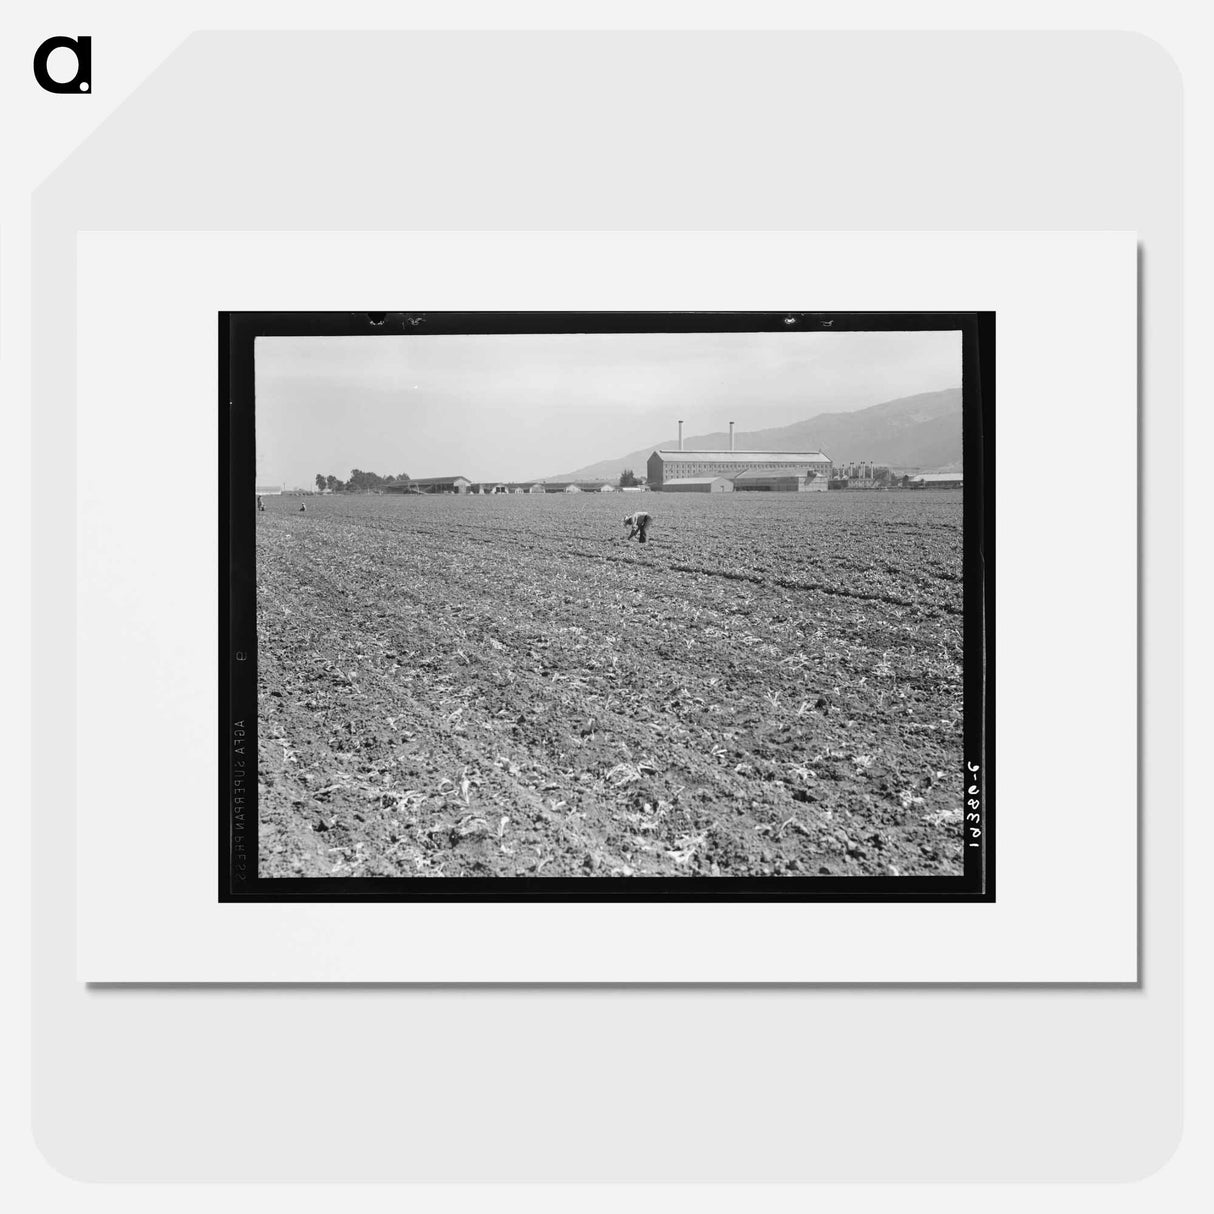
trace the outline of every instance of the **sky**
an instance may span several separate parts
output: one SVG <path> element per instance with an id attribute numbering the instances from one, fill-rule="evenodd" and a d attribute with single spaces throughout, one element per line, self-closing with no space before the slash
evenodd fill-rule
<path id="1" fill-rule="evenodd" d="M 687 437 L 726 429 L 732 419 L 740 432 L 790 424 L 824 412 L 847 412 L 907 395 L 961 386 L 961 338 L 954 332 L 915 332 L 258 337 L 255 342 L 257 483 L 312 487 L 317 473 L 347 479 L 354 468 L 386 475 L 465 476 L 474 481 L 551 477 L 675 438 L 680 417 Z"/>

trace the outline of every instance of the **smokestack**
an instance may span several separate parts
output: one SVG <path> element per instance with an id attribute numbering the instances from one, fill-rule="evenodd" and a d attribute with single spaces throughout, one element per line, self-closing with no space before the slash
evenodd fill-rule
<path id="1" fill-rule="evenodd" d="M 683 421 L 681 418 L 678 422 L 679 432 L 679 450 L 683 451 Z"/>
<path id="2" fill-rule="evenodd" d="M 734 452 L 734 426 L 735 424 L 732 420 L 729 424 L 729 433 L 730 443 L 729 450 Z"/>

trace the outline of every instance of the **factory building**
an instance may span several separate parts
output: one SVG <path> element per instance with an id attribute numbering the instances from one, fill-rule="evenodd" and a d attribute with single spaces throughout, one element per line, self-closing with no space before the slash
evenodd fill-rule
<path id="1" fill-rule="evenodd" d="M 789 492 L 826 491 L 830 480 L 829 473 L 820 474 L 817 469 L 806 465 L 789 465 L 776 468 L 753 468 L 733 475 L 733 486 L 736 491 L 780 491 Z"/>
<path id="2" fill-rule="evenodd" d="M 735 487 L 734 483 L 726 476 L 700 477 L 678 478 L 668 480 L 662 485 L 663 492 L 731 492 Z"/>
<path id="3" fill-rule="evenodd" d="M 739 451 L 734 449 L 734 423 L 730 422 L 728 450 L 684 450 L 683 445 L 683 421 L 679 420 L 679 448 L 654 450 L 647 462 L 647 482 L 652 489 L 662 490 L 673 481 L 726 478 L 736 481 L 737 474 L 755 470 L 776 469 L 789 473 L 792 468 L 799 469 L 802 477 L 814 481 L 821 479 L 824 485 L 830 480 L 832 460 L 822 452 L 789 452 Z M 809 471 L 815 472 L 813 478 L 806 477 Z"/>
<path id="4" fill-rule="evenodd" d="M 735 476 L 740 473 L 758 469 L 782 469 L 797 468 L 813 470 L 818 478 L 829 481 L 831 465 L 829 457 L 820 452 L 767 452 L 659 450 L 652 453 L 647 463 L 647 479 L 650 486 L 660 490 L 668 480 L 706 477 Z"/>

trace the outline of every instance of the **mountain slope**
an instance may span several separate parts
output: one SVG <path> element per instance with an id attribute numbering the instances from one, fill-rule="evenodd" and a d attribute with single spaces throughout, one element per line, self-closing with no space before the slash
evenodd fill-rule
<path id="1" fill-rule="evenodd" d="M 735 431 L 736 450 L 808 451 L 821 450 L 836 463 L 865 460 L 896 467 L 941 468 L 951 464 L 959 465 L 962 458 L 961 416 L 962 390 L 955 388 L 896 399 L 848 413 L 825 413 L 787 426 L 754 431 Z M 654 450 L 677 448 L 677 438 L 658 442 L 618 458 L 600 461 L 554 479 L 615 479 L 627 467 L 643 477 L 648 458 Z M 728 432 L 685 437 L 684 448 L 692 450 L 728 449 Z"/>

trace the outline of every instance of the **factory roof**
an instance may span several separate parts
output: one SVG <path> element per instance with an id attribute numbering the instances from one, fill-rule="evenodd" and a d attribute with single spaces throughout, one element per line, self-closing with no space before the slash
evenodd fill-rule
<path id="1" fill-rule="evenodd" d="M 708 477 L 680 478 L 664 480 L 663 487 L 688 485 L 711 484 L 732 479 L 724 476 Z"/>
<path id="2" fill-rule="evenodd" d="M 926 483 L 954 483 L 963 481 L 963 473 L 944 473 L 942 474 L 923 474 L 910 478 L 914 481 L 920 481 Z"/>
<path id="3" fill-rule="evenodd" d="M 443 476 L 445 477 L 412 478 L 409 483 L 415 485 L 432 485 L 450 483 L 458 481 L 465 481 L 470 484 L 473 483 L 463 476 Z"/>
<path id="4" fill-rule="evenodd" d="M 742 463 L 772 462 L 798 464 L 829 463 L 831 458 L 820 452 L 782 452 L 699 450 L 669 450 L 659 449 L 654 452 L 664 460 L 674 463 L 683 462 L 697 462 L 716 459 Z"/>

